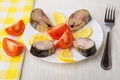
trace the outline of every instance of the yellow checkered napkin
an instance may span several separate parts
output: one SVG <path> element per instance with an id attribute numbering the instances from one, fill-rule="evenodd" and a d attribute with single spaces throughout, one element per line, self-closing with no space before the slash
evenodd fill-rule
<path id="1" fill-rule="evenodd" d="M 24 57 L 24 51 L 21 55 L 14 57 L 10 57 L 4 52 L 2 44 L 4 36 L 5 37 L 9 37 L 14 39 L 18 41 L 23 43 L 23 36 L 24 34 L 19 37 L 14 37 L 7 34 L 4 29 L 15 22 L 21 19 L 23 19 L 24 23 L 25 21 L 26 26 L 29 21 L 30 13 L 32 9 L 34 2 L 34 0 L 0 0 L 0 80 L 19 80 L 20 78 L 20 77 L 22 66 L 23 61 Z"/>

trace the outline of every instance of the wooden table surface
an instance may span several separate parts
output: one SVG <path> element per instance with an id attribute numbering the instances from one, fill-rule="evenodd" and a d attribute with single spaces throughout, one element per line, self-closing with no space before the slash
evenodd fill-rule
<path id="1" fill-rule="evenodd" d="M 36 59 L 28 52 L 30 51 L 26 51 L 22 74 L 21 76 L 21 80 L 120 80 L 120 42 L 120 5 L 120 0 L 36 0 L 35 3 L 34 8 L 41 8 L 46 10 L 65 9 L 79 9 L 84 8 L 90 11 L 91 14 L 93 18 L 94 18 L 98 21 L 102 28 L 104 33 L 104 40 L 102 45 L 98 52 L 98 55 L 92 57 L 82 61 L 72 64 L 59 64 L 51 63 Z M 104 48 L 105 38 L 106 32 L 106 28 L 103 21 L 104 17 L 105 9 L 107 4 L 111 4 L 116 6 L 116 22 L 114 27 L 112 30 L 112 49 L 111 47 L 112 55 L 112 69 L 107 71 L 102 69 L 100 65 L 101 60 L 102 56 L 102 52 Z"/>

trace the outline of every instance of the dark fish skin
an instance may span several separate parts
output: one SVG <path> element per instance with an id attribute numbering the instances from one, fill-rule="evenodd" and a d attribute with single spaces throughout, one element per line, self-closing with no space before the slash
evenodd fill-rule
<path id="1" fill-rule="evenodd" d="M 32 11 L 30 17 L 30 24 L 31 24 L 33 28 L 40 32 L 48 31 L 47 30 L 48 28 L 54 25 L 52 23 L 42 9 L 38 8 L 33 10 Z"/>
<path id="2" fill-rule="evenodd" d="M 32 45 L 30 51 L 33 56 L 40 57 L 46 57 L 51 55 L 54 51 L 54 49 L 45 50 L 40 50 L 36 48 L 33 46 Z M 51 50 L 51 52 L 49 51 Z"/>
<path id="3" fill-rule="evenodd" d="M 95 42 L 90 39 L 83 38 L 79 38 L 79 39 L 75 39 L 73 43 L 75 49 L 79 51 L 83 56 L 87 57 L 91 56 L 95 54 L 97 50 L 95 44 Z M 81 44 L 80 46 L 78 42 L 79 42 L 81 41 L 74 42 L 77 40 L 79 40 L 80 39 L 88 41 L 93 43 L 93 45 L 92 45 L 88 48 L 84 48 L 86 47 L 84 46 L 88 44 Z"/>
<path id="4" fill-rule="evenodd" d="M 55 48 L 54 45 L 50 45 L 50 47 L 47 46 L 47 48 L 46 45 L 41 45 L 44 46 L 44 49 L 41 48 L 41 49 L 39 49 L 41 46 L 39 47 L 36 45 L 43 44 L 44 42 L 41 41 L 41 42 L 36 42 L 32 44 L 31 49 L 30 49 L 30 52 L 34 56 L 43 58 L 43 57 L 46 57 L 52 55 L 55 52 Z M 52 41 L 48 41 L 48 43 Z M 49 44 L 48 45 L 49 45 Z M 45 49 L 46 48 L 46 49 Z"/>
<path id="5" fill-rule="evenodd" d="M 97 51 L 95 45 L 94 46 L 90 48 L 87 50 L 82 49 L 78 49 L 79 51 L 79 53 L 80 51 L 82 55 L 86 57 L 88 57 L 94 55 L 96 52 Z"/>
<path id="6" fill-rule="evenodd" d="M 85 26 L 88 22 L 90 22 L 92 18 L 90 14 L 87 10 L 83 9 L 79 10 L 78 10 L 71 14 L 71 15 L 68 20 L 68 24 L 70 27 L 72 31 L 76 31 L 80 29 Z"/>

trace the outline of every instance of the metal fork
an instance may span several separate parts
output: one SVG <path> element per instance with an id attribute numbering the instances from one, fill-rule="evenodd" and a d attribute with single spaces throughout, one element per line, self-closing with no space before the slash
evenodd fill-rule
<path id="1" fill-rule="evenodd" d="M 112 68 L 111 55 L 111 40 L 110 42 L 111 39 L 110 38 L 111 34 L 110 36 L 112 29 L 113 25 L 114 27 L 115 21 L 115 8 L 113 6 L 109 6 L 108 8 L 108 5 L 106 9 L 104 21 L 106 26 L 107 26 L 107 32 L 106 43 L 105 48 L 103 54 L 103 56 L 101 62 L 101 67 L 106 70 L 108 70 Z"/>

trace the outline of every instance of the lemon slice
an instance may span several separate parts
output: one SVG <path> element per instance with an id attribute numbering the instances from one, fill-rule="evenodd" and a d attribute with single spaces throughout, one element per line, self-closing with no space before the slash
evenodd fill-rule
<path id="1" fill-rule="evenodd" d="M 63 49 L 58 52 L 58 56 L 59 60 L 64 61 L 62 62 L 67 62 L 71 63 L 76 61 L 72 58 L 72 55 L 69 49 Z"/>
<path id="2" fill-rule="evenodd" d="M 68 20 L 66 18 L 62 13 L 58 12 L 53 12 L 53 16 L 55 24 L 56 25 L 63 23 L 64 23 Z"/>
<path id="3" fill-rule="evenodd" d="M 73 34 L 74 38 L 78 38 L 82 37 L 89 38 L 92 34 L 93 32 L 91 27 L 87 27 L 85 28 L 80 30 L 74 33 Z"/>
<path id="4" fill-rule="evenodd" d="M 29 42 L 29 43 L 31 46 L 33 42 L 44 41 L 48 40 L 52 40 L 53 39 L 48 36 L 49 35 L 41 34 L 36 33 L 38 34 L 34 34 L 30 37 Z"/>
<path id="5" fill-rule="evenodd" d="M 0 29 L 0 36 L 8 36 L 8 33 L 4 30 L 6 29 L 2 29 L 1 31 Z"/>

